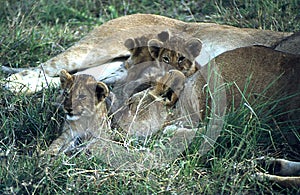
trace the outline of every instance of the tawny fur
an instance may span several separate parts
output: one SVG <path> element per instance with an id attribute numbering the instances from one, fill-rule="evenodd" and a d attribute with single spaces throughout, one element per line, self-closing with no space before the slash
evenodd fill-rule
<path id="1" fill-rule="evenodd" d="M 65 121 L 62 134 L 57 139 L 53 141 L 48 150 L 48 153 L 55 155 L 68 152 L 80 147 L 81 144 L 88 144 L 87 149 L 88 148 L 100 139 L 109 139 L 108 131 L 110 127 L 110 123 L 107 114 L 107 110 L 105 100 L 109 93 L 107 86 L 101 82 L 97 82 L 92 76 L 86 75 L 71 75 L 63 69 L 60 76 L 61 82 L 61 87 L 63 91 L 62 97 L 63 101 L 63 108 L 65 112 Z"/>
<path id="2" fill-rule="evenodd" d="M 275 46 L 282 40 L 291 35 L 291 33 L 284 33 L 265 30 L 261 30 L 245 28 L 238 28 L 230 26 L 210 23 L 187 23 L 177 20 L 161 16 L 148 14 L 136 14 L 118 18 L 110 21 L 96 28 L 80 41 L 76 44 L 61 54 L 51 59 L 35 68 L 17 73 L 7 78 L 11 82 L 6 85 L 6 88 L 13 91 L 20 91 L 30 93 L 40 90 L 44 87 L 47 87 L 49 83 L 58 84 L 60 80 L 56 78 L 62 68 L 71 71 L 76 71 L 101 65 L 110 61 L 116 58 L 130 55 L 127 49 L 124 45 L 125 41 L 133 36 L 140 37 L 149 34 L 157 34 L 163 31 L 167 30 L 173 34 L 180 34 L 186 39 L 195 38 L 201 40 L 202 44 L 202 49 L 196 61 L 202 66 L 209 62 L 209 60 L 227 51 L 242 47 L 254 45 Z M 101 75 L 108 71 L 114 72 L 116 69 L 110 70 L 113 66 L 102 66 L 102 69 L 92 76 L 97 78 Z M 91 74 L 95 73 L 93 70 Z"/>

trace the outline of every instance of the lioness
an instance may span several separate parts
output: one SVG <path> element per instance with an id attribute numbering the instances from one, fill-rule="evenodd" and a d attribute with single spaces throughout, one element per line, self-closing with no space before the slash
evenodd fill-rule
<path id="1" fill-rule="evenodd" d="M 224 82 L 228 84 L 226 88 L 227 105 L 239 106 L 239 103 L 244 102 L 250 107 L 256 101 L 260 98 L 264 100 L 270 100 L 275 99 L 281 96 L 286 96 L 293 95 L 286 101 L 285 99 L 282 103 L 287 111 L 299 111 L 299 94 L 298 96 L 300 78 L 298 78 L 299 72 L 299 56 L 292 55 L 275 51 L 271 49 L 263 47 L 246 47 L 227 52 L 215 58 L 215 64 L 218 69 L 216 73 L 223 77 Z M 191 122 L 190 118 L 193 118 L 192 123 L 197 124 L 204 117 L 203 109 L 206 109 L 207 100 L 204 88 L 211 87 L 210 82 L 215 80 L 208 68 L 212 65 L 207 65 L 190 77 L 185 83 L 183 91 L 178 92 L 179 96 L 179 100 L 173 109 L 172 122 L 176 120 L 187 124 Z M 136 94 L 134 98 L 130 99 L 129 104 L 126 104 L 129 115 L 133 113 L 137 113 L 138 105 L 142 105 L 146 99 L 136 97 L 157 97 L 148 92 L 159 91 L 158 95 L 165 94 L 158 90 L 150 88 L 148 91 Z M 107 145 L 99 150 L 106 155 L 106 158 L 110 158 L 108 162 L 113 162 L 117 163 L 121 158 L 107 155 L 108 149 L 117 149 L 119 155 L 125 154 L 131 157 L 137 155 L 129 152 L 118 145 Z M 151 114 L 157 116 L 157 113 L 167 113 L 166 107 L 156 105 L 156 109 L 148 109 L 149 113 L 143 120 L 151 125 L 155 125 L 156 121 L 151 119 Z M 184 147 L 191 141 L 191 136 L 196 135 L 192 133 L 187 133 L 188 129 L 183 129 L 172 139 L 181 138 L 174 143 L 185 143 Z M 298 120 L 299 114 L 285 116 Z M 158 159 L 149 154 L 152 162 Z M 160 98 L 154 100 L 165 101 L 162 95 Z M 133 122 L 131 117 L 127 122 Z M 247 81 L 251 87 L 247 88 Z M 235 104 L 231 104 L 234 97 Z M 161 81 L 164 82 L 168 81 L 168 79 Z M 176 145 L 171 142 L 172 146 Z M 211 77 L 208 80 L 207 76 Z"/>
<path id="2" fill-rule="evenodd" d="M 183 77 L 181 83 L 185 83 L 183 92 L 179 91 L 176 95 L 179 95 L 179 102 L 173 101 L 170 105 L 176 104 L 172 109 L 172 116 L 168 115 L 169 111 L 161 103 L 156 102 L 151 95 L 150 90 L 132 94 L 134 95 L 128 101 L 121 105 L 121 116 L 116 115 L 118 119 L 118 123 L 123 124 L 123 128 L 132 134 L 140 135 L 144 136 L 155 132 L 166 124 L 180 124 L 180 127 L 196 128 L 207 114 L 207 106 L 212 106 L 213 103 L 218 105 L 218 113 L 212 111 L 220 117 L 223 117 L 226 106 L 231 107 L 238 107 L 241 103 L 245 103 L 250 109 L 255 102 L 272 101 L 284 96 L 294 96 L 287 101 L 283 101 L 278 105 L 285 105 L 285 110 L 297 113 L 299 97 L 296 93 L 299 93 L 299 79 L 296 78 L 299 71 L 299 56 L 284 53 L 273 50 L 269 48 L 256 46 L 242 48 L 227 52 L 217 57 L 209 64 L 203 67 L 197 72 L 185 81 Z M 151 44 L 148 44 L 149 49 L 149 53 L 143 52 L 142 58 L 136 53 L 132 52 L 129 69 L 133 66 L 133 71 L 139 72 L 138 66 L 144 63 L 143 59 L 150 60 L 154 59 L 146 55 L 151 55 Z M 153 77 L 161 77 L 162 68 L 151 69 Z M 131 41 L 133 45 L 138 45 L 139 39 Z M 208 98 L 206 92 L 208 87 L 212 96 Z M 158 53 L 166 50 L 157 46 Z M 153 66 L 153 63 L 142 68 L 142 70 Z M 158 60 L 159 66 L 165 63 L 162 61 Z M 181 41 L 177 46 L 186 44 Z M 289 117 L 294 115 L 289 114 L 283 117 Z M 220 97 L 220 101 L 215 99 Z M 217 138 L 212 135 L 212 139 Z M 146 51 L 144 47 L 142 51 Z"/>
<path id="3" fill-rule="evenodd" d="M 290 33 L 284 33 L 265 30 L 260 30 L 244 28 L 238 28 L 230 26 L 207 23 L 187 23 L 161 16 L 146 14 L 136 14 L 118 18 L 110 21 L 96 28 L 78 43 L 63 53 L 51 59 L 37 67 L 29 70 L 25 70 L 19 73 L 12 75 L 7 79 L 12 82 L 6 83 L 6 88 L 11 90 L 31 93 L 40 90 L 45 87 L 50 83 L 58 84 L 60 80 L 56 77 L 61 69 L 65 69 L 69 71 L 80 70 L 101 65 L 119 57 L 128 56 L 129 52 L 124 45 L 125 41 L 133 36 L 139 37 L 144 36 L 146 31 L 149 34 L 157 34 L 168 29 L 172 34 L 176 34 L 180 33 L 189 38 L 196 38 L 202 41 L 202 50 L 197 60 L 200 65 L 205 65 L 211 59 L 224 52 L 238 48 L 253 45 L 276 46 L 278 42 L 292 34 Z M 108 66 L 102 66 L 99 71 L 92 71 L 92 74 L 99 80 L 109 77 L 111 81 L 118 80 L 120 74 L 116 74 L 116 70 L 121 66 L 122 62 L 118 64 L 115 63 Z M 45 74 L 39 74 L 42 70 Z"/>
<path id="4" fill-rule="evenodd" d="M 179 102 L 175 104 L 177 98 L 168 105 L 176 104 L 172 110 L 173 116 L 168 115 L 168 110 L 147 96 L 152 97 L 148 90 L 141 93 L 130 93 L 127 97 L 133 96 L 127 101 L 123 101 L 118 108 L 122 107 L 116 115 L 119 123 L 124 124 L 123 129 L 129 129 L 130 134 L 146 135 L 155 132 L 165 124 L 180 124 L 180 127 L 196 128 L 199 124 L 207 115 L 207 107 L 217 106 L 213 112 L 221 117 L 223 116 L 226 107 L 238 107 L 241 103 L 245 103 L 250 109 L 255 102 L 272 101 L 284 96 L 296 96 L 289 99 L 289 101 L 282 101 L 279 105 L 285 105 L 285 110 L 288 111 L 299 109 L 299 95 L 297 97 L 299 81 L 296 76 L 299 71 L 299 56 L 284 53 L 275 51 L 269 48 L 256 46 L 242 48 L 227 52 L 217 57 L 209 64 L 200 68 L 201 69 L 185 81 L 184 77 L 180 83 L 185 83 L 183 92 L 179 91 L 175 96 L 179 96 Z M 165 68 L 161 65 L 166 64 L 163 60 L 157 60 L 158 65 L 152 62 L 144 67 L 143 59 L 148 60 L 153 60 L 156 56 L 151 54 L 153 45 L 148 42 L 149 53 L 144 46 L 143 50 L 136 49 L 131 49 L 130 65 L 128 71 L 134 73 L 139 76 L 145 75 L 143 71 L 150 67 L 157 66 L 155 69 L 151 69 L 152 79 L 161 78 L 161 74 L 165 72 Z M 165 50 L 162 39 L 162 44 L 155 45 L 156 52 L 163 56 Z M 140 83 L 135 81 L 141 77 L 129 77 L 128 83 L 132 82 L 136 85 L 131 85 L 131 87 L 138 87 Z M 140 46 L 141 40 L 137 39 L 131 40 L 129 45 L 134 46 Z M 175 49 L 186 44 L 181 38 L 179 42 L 175 42 L 178 46 L 173 46 Z M 212 97 L 207 97 L 207 88 Z M 294 116 L 291 114 L 285 117 Z"/>
<path id="5" fill-rule="evenodd" d="M 300 96 L 300 79 L 298 76 L 300 73 L 300 56 L 289 54 L 273 50 L 269 48 L 258 46 L 240 48 L 226 52 L 217 57 L 209 64 L 205 66 L 184 81 L 184 86 L 183 90 L 179 92 L 179 98 L 172 109 L 172 116 L 167 116 L 168 111 L 162 106 L 154 106 L 147 110 L 147 114 L 142 119 L 137 116 L 145 111 L 141 105 L 148 101 L 147 95 L 137 94 L 139 98 L 131 98 L 128 104 L 122 105 L 125 110 L 121 118 L 123 124 L 132 124 L 127 126 L 132 127 L 134 123 L 141 126 L 137 126 L 135 131 L 139 132 L 142 126 L 158 128 L 162 126 L 162 122 L 173 124 L 180 124 L 180 127 L 196 128 L 199 124 L 207 115 L 207 107 L 209 107 L 211 114 L 216 114 L 212 117 L 223 117 L 226 109 L 235 108 L 244 105 L 251 109 L 256 103 L 263 102 L 270 102 L 278 100 L 282 98 L 278 103 L 277 107 L 282 109 L 282 115 L 276 119 L 281 120 L 292 119 L 295 124 L 299 122 Z M 287 139 L 298 139 L 293 136 L 293 138 L 287 134 Z M 139 113 L 136 108 L 140 108 Z M 133 118 L 138 120 L 133 122 Z M 149 132 L 156 132 L 152 130 Z"/>
<path id="6" fill-rule="evenodd" d="M 272 50 L 272 49 L 260 46 L 246 47 L 240 48 L 230 51 L 224 53 L 214 59 L 211 64 L 204 67 L 188 79 L 176 105 L 181 116 L 188 116 L 193 118 L 196 123 L 204 117 L 200 114 L 204 111 L 207 104 L 205 96 L 206 96 L 204 88 L 209 87 L 220 91 L 219 86 L 213 86 L 214 80 L 222 79 L 221 83 L 226 91 L 226 104 L 228 108 L 237 107 L 244 103 L 251 107 L 255 102 L 270 101 L 278 99 L 282 97 L 289 97 L 279 103 L 278 107 L 282 106 L 283 110 L 291 113 L 287 117 L 293 118 L 296 123 L 299 118 L 298 114 L 300 107 L 300 79 L 298 75 L 300 74 L 300 56 L 289 54 Z"/>
<path id="7" fill-rule="evenodd" d="M 169 110 L 163 106 L 163 97 L 155 98 L 151 94 L 151 89 L 134 94 L 123 107 L 126 111 L 122 117 L 118 122 L 128 129 L 135 128 L 131 133 L 155 133 L 155 130 L 147 127 L 154 127 L 157 129 L 166 129 L 168 124 L 174 125 L 181 130 L 176 132 L 172 140 L 180 139 L 171 143 L 174 152 L 176 149 L 176 144 L 184 142 L 186 147 L 196 134 L 189 132 L 190 129 L 197 128 L 200 122 L 206 117 L 208 113 L 212 121 L 223 116 L 225 110 L 232 109 L 242 106 L 246 106 L 252 113 L 256 114 L 255 104 L 259 105 L 263 102 L 274 102 L 278 108 L 281 108 L 282 116 L 273 119 L 280 121 L 291 120 L 295 125 L 299 125 L 300 99 L 300 79 L 298 75 L 300 74 L 300 56 L 279 52 L 269 48 L 258 46 L 240 48 L 226 52 L 217 57 L 209 64 L 203 67 L 189 78 L 185 78 L 183 90 L 178 91 L 179 99 Z M 222 127 L 222 123 L 214 122 L 212 124 L 221 125 L 216 127 L 211 124 L 206 135 L 211 142 L 202 145 L 199 150 L 200 154 L 205 153 L 218 137 L 219 131 Z M 296 150 L 300 143 L 299 139 L 289 132 L 285 132 L 284 136 L 295 150 Z M 184 149 L 182 144 L 180 150 Z M 266 117 L 261 115 L 257 117 Z M 147 131 L 141 132 L 142 129 Z"/>

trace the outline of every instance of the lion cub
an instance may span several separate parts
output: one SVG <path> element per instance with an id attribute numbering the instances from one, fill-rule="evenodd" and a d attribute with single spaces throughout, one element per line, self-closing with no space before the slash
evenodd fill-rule
<path id="1" fill-rule="evenodd" d="M 167 121 L 169 117 L 169 109 L 174 105 L 178 98 L 184 86 L 185 78 L 186 78 L 182 72 L 177 70 L 170 70 L 162 77 L 151 87 L 139 92 L 134 94 L 128 98 L 116 113 L 114 113 L 114 122 L 125 132 L 130 136 L 145 137 L 151 136 L 161 129 Z"/>
<path id="2" fill-rule="evenodd" d="M 109 127 L 109 122 L 107 118 L 107 112 L 105 99 L 108 95 L 109 91 L 105 83 L 95 81 L 94 77 L 87 75 L 70 75 L 66 70 L 62 70 L 60 75 L 61 87 L 63 90 L 63 107 L 66 118 L 62 135 L 52 142 L 48 150 L 48 154 L 55 155 L 62 152 L 64 153 L 73 150 L 85 141 L 91 141 L 92 138 L 104 138 L 108 137 L 105 132 Z"/>
<path id="3" fill-rule="evenodd" d="M 122 92 L 119 99 L 123 97 L 128 98 L 134 94 L 153 86 L 154 84 L 159 82 L 159 79 L 163 77 L 169 70 L 175 69 L 182 72 L 187 78 L 196 72 L 198 68 L 195 59 L 199 54 L 202 47 L 202 43 L 199 39 L 193 38 L 187 40 L 177 35 L 172 35 L 172 37 L 168 31 L 164 31 L 156 35 L 150 35 L 146 37 L 144 36 L 132 39 L 132 38 L 126 40 L 124 45 L 126 46 L 131 54 L 129 59 L 126 62 L 127 75 L 125 79 L 118 84 L 114 91 L 116 94 Z"/>
<path id="4" fill-rule="evenodd" d="M 158 35 L 158 39 L 152 39 L 148 41 L 148 47 L 150 55 L 160 63 L 164 63 L 170 65 L 176 69 L 182 71 L 187 77 L 195 73 L 198 69 L 195 60 L 199 54 L 202 48 L 202 44 L 200 40 L 196 38 L 192 38 L 187 40 L 179 36 L 171 36 L 166 30 Z"/>
<path id="5" fill-rule="evenodd" d="M 128 69 L 132 66 L 138 64 L 149 61 L 156 61 L 160 64 L 163 63 L 183 72 L 185 76 L 189 76 L 195 73 L 198 69 L 196 64 L 195 59 L 199 54 L 202 48 L 202 44 L 200 40 L 196 38 L 192 38 L 187 40 L 177 35 L 172 36 L 168 31 L 163 31 L 157 35 L 157 38 L 150 39 L 143 36 L 138 38 L 132 39 L 131 38 L 126 40 L 124 46 L 129 50 L 131 54 L 130 58 L 126 61 L 126 68 Z"/>
<path id="6" fill-rule="evenodd" d="M 170 70 L 162 77 L 154 85 L 148 93 L 154 97 L 161 97 L 165 100 L 165 105 L 169 106 L 173 106 L 177 100 L 184 86 L 185 79 L 186 79 L 185 75 L 181 72 L 177 70 Z"/>

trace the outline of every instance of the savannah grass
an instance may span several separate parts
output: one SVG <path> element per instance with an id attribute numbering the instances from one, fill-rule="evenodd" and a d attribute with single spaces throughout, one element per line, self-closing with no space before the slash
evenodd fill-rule
<path id="1" fill-rule="evenodd" d="M 61 110 L 53 103 L 57 102 L 58 90 L 51 87 L 33 95 L 13 94 L 3 89 L 0 90 L 0 194 L 61 194 L 88 193 L 111 194 L 178 194 L 198 193 L 207 194 L 276 193 L 299 194 L 299 189 L 285 189 L 267 182 L 258 181 L 252 176 L 257 170 L 255 158 L 265 155 L 283 156 L 299 160 L 299 154 L 295 154 L 288 144 L 281 139 L 284 132 L 294 133 L 295 129 L 287 123 L 284 128 L 279 128 L 269 112 L 274 111 L 263 109 L 280 101 L 259 103 L 250 107 L 242 105 L 239 109 L 233 110 L 226 115 L 225 124 L 220 137 L 214 147 L 204 156 L 197 155 L 197 147 L 191 147 L 184 156 L 180 156 L 162 170 L 151 170 L 143 172 L 129 172 L 112 170 L 104 164 L 95 156 L 80 155 L 72 158 L 61 156 L 53 160 L 43 158 L 39 155 L 39 151 L 44 151 L 59 134 L 63 117 Z M 295 32 L 300 30 L 300 2 L 296 0 L 288 1 L 262 0 L 214 1 L 154 1 L 89 0 L 57 1 L 35 0 L 20 1 L 14 0 L 2 0 L 0 4 L 0 64 L 5 66 L 26 68 L 35 66 L 62 52 L 88 33 L 93 27 L 111 19 L 125 15 L 136 13 L 154 13 L 190 22 L 201 21 L 245 27 Z M 7 77 L 4 73 L 0 73 L 1 78 Z"/>

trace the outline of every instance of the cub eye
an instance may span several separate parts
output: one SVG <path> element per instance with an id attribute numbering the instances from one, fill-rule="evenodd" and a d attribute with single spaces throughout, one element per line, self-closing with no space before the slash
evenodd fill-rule
<path id="1" fill-rule="evenodd" d="M 170 60 L 168 56 L 163 56 L 162 58 L 163 62 L 169 64 L 170 62 Z"/>
<path id="2" fill-rule="evenodd" d="M 180 58 L 179 56 L 178 63 L 180 64 L 186 59 L 184 58 L 186 57 L 182 56 Z"/>

